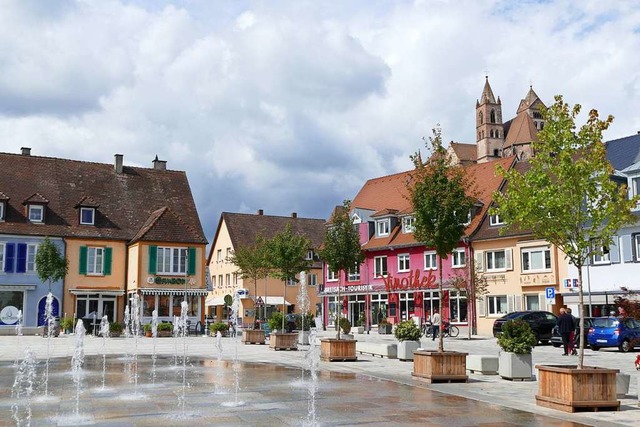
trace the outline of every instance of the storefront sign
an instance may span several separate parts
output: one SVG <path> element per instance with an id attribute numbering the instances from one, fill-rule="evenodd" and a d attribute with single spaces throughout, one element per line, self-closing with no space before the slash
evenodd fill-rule
<path id="1" fill-rule="evenodd" d="M 173 277 L 153 276 L 149 276 L 147 280 L 147 284 L 166 285 L 184 285 L 187 280 L 183 277 Z M 196 283 L 195 278 L 189 278 L 189 285 L 195 285 Z"/>
<path id="2" fill-rule="evenodd" d="M 427 274 L 421 278 L 421 273 L 419 269 L 416 269 L 415 272 L 411 271 L 407 277 L 397 278 L 389 274 L 386 278 L 383 278 L 385 288 L 387 292 L 407 290 L 420 290 L 433 289 L 435 286 L 436 278 L 432 270 L 429 270 Z"/>
<path id="3" fill-rule="evenodd" d="M 373 291 L 373 285 L 368 284 L 366 285 L 342 286 L 338 287 L 326 287 L 323 294 L 337 294 L 339 290 L 339 292 L 343 294 L 369 292 Z"/>
<path id="4" fill-rule="evenodd" d="M 7 325 L 15 324 L 18 320 L 18 314 L 19 310 L 13 306 L 5 306 L 0 312 L 0 322 L 1 322 Z"/>

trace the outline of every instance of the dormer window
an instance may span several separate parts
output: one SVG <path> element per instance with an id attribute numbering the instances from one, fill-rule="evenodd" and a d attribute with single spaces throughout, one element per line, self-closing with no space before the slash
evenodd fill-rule
<path id="1" fill-rule="evenodd" d="M 415 218 L 410 216 L 403 218 L 403 233 L 407 234 L 408 233 L 413 233 L 415 230 Z"/>
<path id="2" fill-rule="evenodd" d="M 499 225 L 503 225 L 504 223 L 500 216 L 500 215 L 495 214 L 497 215 L 491 215 L 490 218 L 490 225 L 493 226 Z"/>
<path id="3" fill-rule="evenodd" d="M 380 220 L 376 221 L 376 233 L 378 237 L 384 236 L 388 236 L 390 232 L 390 220 L 388 219 L 383 219 L 385 220 Z"/>
<path id="4" fill-rule="evenodd" d="M 81 208 L 80 209 L 80 224 L 83 225 L 94 225 L 95 223 L 95 208 L 83 207 Z"/>
<path id="5" fill-rule="evenodd" d="M 28 208 L 28 218 L 30 222 L 36 223 L 40 223 L 44 222 L 44 206 L 42 205 L 29 205 Z"/>

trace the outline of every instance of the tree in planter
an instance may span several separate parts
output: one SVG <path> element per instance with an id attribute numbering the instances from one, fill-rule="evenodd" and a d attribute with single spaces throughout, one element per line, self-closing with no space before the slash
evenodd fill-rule
<path id="1" fill-rule="evenodd" d="M 340 272 L 347 274 L 348 270 L 361 265 L 365 257 L 361 249 L 360 238 L 359 234 L 350 217 L 351 203 L 349 200 L 345 200 L 342 207 L 336 209 L 330 221 L 330 224 L 326 232 L 323 247 L 320 252 L 320 256 L 326 264 L 329 270 L 337 273 L 340 279 L 338 284 L 337 301 L 339 308 L 337 315 L 337 319 L 342 318 L 342 303 L 340 297 L 340 288 L 342 285 L 342 276 Z M 337 339 L 340 340 L 340 328 L 337 328 Z"/>
<path id="2" fill-rule="evenodd" d="M 254 284 L 254 302 L 257 295 L 257 283 L 258 279 L 265 278 L 269 275 L 269 268 L 266 253 L 266 241 L 262 236 L 258 236 L 254 245 L 241 246 L 234 250 L 232 255 L 227 257 L 227 261 L 239 267 L 238 274 L 240 278 L 245 279 L 252 280 Z M 258 314 L 256 311 L 256 318 Z"/>
<path id="3" fill-rule="evenodd" d="M 283 297 L 283 313 L 285 308 L 286 292 L 287 280 L 292 280 L 298 282 L 296 275 L 302 271 L 307 272 L 311 266 L 311 261 L 305 258 L 311 246 L 310 242 L 305 236 L 293 233 L 291 224 L 287 224 L 284 230 L 276 235 L 266 243 L 266 255 L 270 269 L 270 275 L 283 281 L 284 290 Z M 285 330 L 285 320 L 283 315 L 282 322 L 282 329 Z"/>
<path id="4" fill-rule="evenodd" d="M 433 130 L 433 136 L 425 141 L 427 150 L 431 152 L 430 158 L 424 162 L 419 151 L 410 157 L 415 166 L 407 185 L 415 219 L 414 235 L 417 241 L 422 242 L 428 247 L 434 248 L 438 258 L 438 266 L 439 280 L 438 284 L 439 300 L 443 301 L 443 278 L 442 261 L 458 246 L 464 235 L 470 212 L 473 206 L 473 198 L 468 195 L 465 190 L 471 191 L 473 184 L 467 177 L 462 167 L 453 165 L 447 151 L 442 144 L 441 129 L 437 128 Z M 438 351 L 443 353 L 443 334 L 439 334 Z"/>
<path id="5" fill-rule="evenodd" d="M 459 291 L 464 291 L 467 296 L 467 301 L 473 301 L 482 300 L 485 295 L 489 293 L 487 277 L 479 273 L 478 267 L 475 262 L 467 269 L 459 269 L 455 271 L 453 277 L 449 279 L 449 286 Z M 469 321 L 468 334 L 468 338 L 470 341 L 472 333 L 471 320 L 475 316 L 475 312 L 466 314 Z M 467 307 L 471 307 L 470 303 Z"/>
<path id="6" fill-rule="evenodd" d="M 503 326 L 501 332 L 498 336 L 497 342 L 503 351 L 519 354 L 530 354 L 537 341 L 536 337 L 529 325 L 529 324 L 521 319 L 508 320 Z"/>
<path id="7" fill-rule="evenodd" d="M 497 207 L 492 209 L 492 213 L 498 213 L 509 227 L 528 230 L 537 238 L 546 240 L 560 249 L 578 270 L 579 306 L 580 319 L 584 318 L 582 268 L 590 257 L 599 253 L 611 243 L 614 235 L 622 225 L 633 222 L 635 218 L 631 213 L 631 208 L 636 206 L 637 198 L 628 199 L 626 187 L 617 185 L 611 178 L 614 172 L 606 157 L 606 148 L 602 140 L 602 132 L 608 128 L 614 117 L 608 116 L 606 120 L 600 120 L 597 110 L 591 110 L 586 123 L 576 132 L 575 120 L 581 109 L 579 104 L 572 108 L 564 102 L 562 96 L 556 96 L 554 104 L 544 112 L 545 126 L 538 134 L 538 141 L 532 142 L 535 156 L 531 158 L 528 171 L 521 173 L 516 169 L 506 170 L 499 167 L 498 171 L 507 181 L 506 191 L 493 193 Z M 585 339 L 580 339 L 578 370 L 583 368 Z"/>

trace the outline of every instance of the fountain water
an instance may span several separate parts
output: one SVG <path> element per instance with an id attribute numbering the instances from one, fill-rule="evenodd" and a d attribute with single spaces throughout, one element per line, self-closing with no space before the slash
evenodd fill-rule
<path id="1" fill-rule="evenodd" d="M 102 369 L 102 390 L 105 390 L 106 363 L 106 344 L 110 334 L 108 317 L 106 314 L 101 320 L 99 333 L 102 337 L 102 354 L 103 358 Z"/>
<path id="2" fill-rule="evenodd" d="M 75 400 L 75 415 L 79 416 L 79 406 L 81 390 L 82 369 L 84 362 L 84 346 L 85 330 L 83 322 L 80 318 L 75 328 L 75 346 L 74 353 L 71 360 L 73 381 L 76 387 Z"/>
<path id="3" fill-rule="evenodd" d="M 297 297 L 297 302 L 299 310 L 300 308 L 302 329 L 298 343 L 301 344 L 309 344 L 308 331 L 311 325 L 305 325 L 306 315 L 309 311 L 310 307 L 310 302 L 307 289 L 306 282 L 306 274 L 304 271 L 300 273 L 299 290 Z"/>
<path id="4" fill-rule="evenodd" d="M 235 407 L 244 405 L 244 402 L 240 402 L 238 399 L 240 388 L 240 368 L 238 360 L 238 327 L 237 322 L 240 302 L 237 291 L 234 295 L 231 307 L 230 321 L 232 330 L 230 331 L 234 340 L 234 359 L 233 363 L 234 379 L 234 394 L 235 398 L 233 402 L 226 403 L 225 406 L 231 406 Z"/>
<path id="5" fill-rule="evenodd" d="M 179 323 L 183 344 L 182 369 L 182 386 L 181 393 L 179 396 L 179 405 L 181 409 L 182 415 L 184 418 L 186 407 L 186 391 L 188 386 L 187 381 L 187 374 L 186 370 L 187 358 L 187 350 L 186 337 L 187 333 L 188 305 L 187 301 L 182 301 L 181 306 L 181 314 L 179 319 Z"/>
<path id="6" fill-rule="evenodd" d="M 307 419 L 305 423 L 306 426 L 317 426 L 316 417 L 316 407 L 315 403 L 318 386 L 319 352 L 320 353 L 316 343 L 316 328 L 314 327 L 310 329 L 309 340 L 310 347 L 306 355 L 307 364 L 310 374 L 310 380 L 307 387 L 308 395 L 308 412 Z"/>
<path id="7" fill-rule="evenodd" d="M 131 368 L 130 372 L 131 376 L 130 381 L 134 383 L 134 393 L 137 397 L 138 391 L 138 341 L 140 333 L 140 297 L 138 294 L 134 294 L 132 298 L 131 317 L 131 331 L 134 341 L 133 354 L 131 360 Z"/>
<path id="8" fill-rule="evenodd" d="M 53 307 L 52 305 L 53 301 L 53 296 L 51 292 L 49 292 L 46 298 L 45 309 L 45 319 L 47 338 L 47 356 L 45 366 L 45 370 L 43 380 L 44 396 L 48 396 L 49 365 L 51 355 L 50 351 L 51 343 L 51 337 L 54 332 L 54 321 L 52 313 Z"/>
<path id="9" fill-rule="evenodd" d="M 180 335 L 181 332 L 180 317 L 176 316 L 174 316 L 173 326 L 174 348 L 174 365 L 177 370 L 178 364 L 178 350 L 177 345 L 178 341 L 177 339 Z"/>
<path id="10" fill-rule="evenodd" d="M 130 312 L 128 303 L 125 307 L 124 316 L 124 332 L 125 338 L 129 338 L 131 334 L 130 333 Z"/>
<path id="11" fill-rule="evenodd" d="M 156 362 L 157 358 L 156 351 L 157 333 L 158 323 L 158 314 L 157 310 L 153 310 L 152 315 L 152 334 L 153 344 L 152 363 L 153 361 L 152 368 L 152 383 L 155 384 L 156 376 Z"/>
<path id="12" fill-rule="evenodd" d="M 26 349 L 23 360 L 19 363 L 18 368 L 12 389 L 12 398 L 16 401 L 11 405 L 12 417 L 16 423 L 16 426 L 30 426 L 32 414 L 31 405 L 31 400 L 34 389 L 34 383 L 36 375 L 36 360 L 32 350 Z M 22 404 L 25 408 L 21 411 Z"/>
<path id="13" fill-rule="evenodd" d="M 217 331 L 215 339 L 216 358 L 218 362 L 216 372 L 216 379 L 214 389 L 215 387 L 215 394 L 226 394 L 220 385 L 222 375 L 223 373 L 221 364 L 223 353 L 222 339 L 222 335 L 220 331 Z"/>
<path id="14" fill-rule="evenodd" d="M 20 337 L 24 334 L 22 334 L 23 319 L 22 310 L 18 310 L 17 316 L 17 320 L 15 328 L 17 339 L 16 352 L 16 356 L 14 364 L 14 366 L 18 366 L 20 362 L 19 359 L 21 351 L 20 341 Z"/>

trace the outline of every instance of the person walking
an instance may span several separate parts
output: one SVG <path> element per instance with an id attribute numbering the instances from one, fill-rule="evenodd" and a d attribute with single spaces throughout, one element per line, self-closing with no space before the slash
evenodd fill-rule
<path id="1" fill-rule="evenodd" d="M 431 318 L 432 328 L 432 341 L 434 341 L 437 336 L 438 333 L 441 325 L 441 317 L 438 310 L 436 309 L 433 314 Z"/>
<path id="2" fill-rule="evenodd" d="M 560 308 L 560 315 L 557 320 L 558 331 L 562 338 L 564 351 L 563 356 L 567 356 L 569 353 L 569 346 L 570 336 L 571 332 L 575 330 L 574 322 L 571 316 L 567 313 L 565 308 Z"/>
<path id="3" fill-rule="evenodd" d="M 577 355 L 576 346 L 576 331 L 579 326 L 579 321 L 572 314 L 572 309 L 568 307 L 567 306 L 566 312 L 567 310 L 568 315 L 571 316 L 574 326 L 570 334 L 569 341 L 569 349 L 568 349 L 572 356 L 573 355 Z"/>

